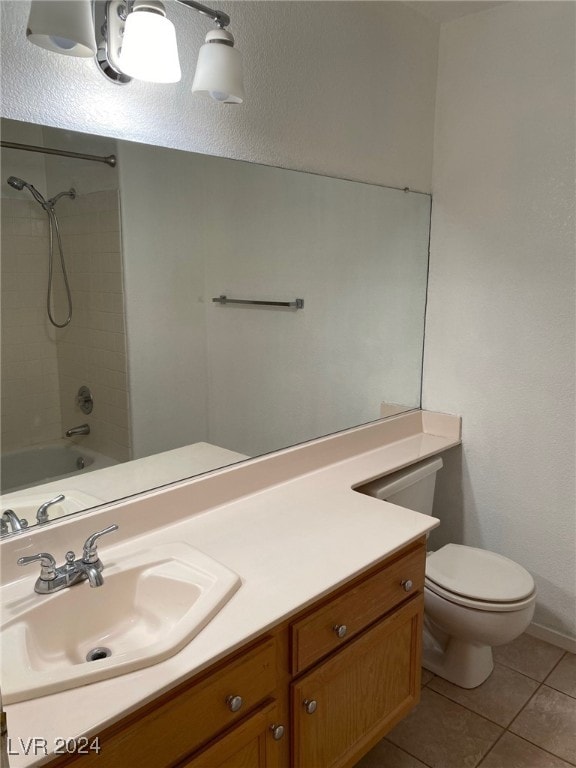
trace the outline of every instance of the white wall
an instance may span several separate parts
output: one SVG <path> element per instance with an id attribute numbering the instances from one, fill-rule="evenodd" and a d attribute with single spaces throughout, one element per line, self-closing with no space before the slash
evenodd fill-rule
<path id="1" fill-rule="evenodd" d="M 203 440 L 254 456 L 380 417 L 381 402 L 404 404 L 407 408 L 419 406 L 430 196 L 202 155 L 122 143 L 119 148 L 123 221 L 134 455 L 139 456 Z M 217 306 L 211 300 L 223 293 L 232 298 L 284 301 L 304 298 L 304 310 Z"/>
<path id="2" fill-rule="evenodd" d="M 123 142 L 118 147 L 122 217 L 125 288 L 133 459 L 207 439 L 207 382 L 205 348 L 205 321 L 203 299 L 204 263 L 199 241 L 201 236 L 192 225 L 194 213 L 198 208 L 203 187 L 201 180 L 193 172 L 192 154 Z"/>
<path id="3" fill-rule="evenodd" d="M 248 98 L 240 107 L 219 104 L 190 92 L 197 53 L 212 23 L 185 7 L 169 1 L 168 11 L 177 28 L 183 79 L 179 84 L 159 85 L 135 82 L 123 87 L 107 82 L 92 61 L 52 54 L 28 43 L 25 34 L 29 3 L 23 0 L 0 1 L 2 45 L 2 114 L 6 117 L 136 141 L 237 158 L 430 192 L 438 31 L 435 24 L 400 2 L 224 2 L 217 5 L 230 13 L 238 48 L 243 52 Z"/>
<path id="4" fill-rule="evenodd" d="M 448 457 L 448 466 L 439 482 L 436 512 L 445 518 L 436 541 L 454 540 L 491 549 L 517 560 L 534 574 L 539 592 L 535 621 L 568 636 L 576 637 L 575 588 L 576 540 L 574 478 L 575 281 L 574 183 L 575 171 L 575 66 L 574 3 L 526 2 L 509 4 L 443 25 L 441 34 L 434 162 L 431 256 L 423 399 L 424 407 L 463 415 L 463 447 Z"/>
<path id="5" fill-rule="evenodd" d="M 419 407 L 430 204 L 429 196 L 239 162 L 201 158 L 206 168 L 205 204 L 197 219 L 206 229 L 205 245 L 210 417 L 210 441 L 249 455 L 256 455 L 379 418 L 381 402 Z M 217 306 L 210 299 L 221 294 L 243 299 L 292 301 L 303 297 L 304 309 L 297 311 Z"/>

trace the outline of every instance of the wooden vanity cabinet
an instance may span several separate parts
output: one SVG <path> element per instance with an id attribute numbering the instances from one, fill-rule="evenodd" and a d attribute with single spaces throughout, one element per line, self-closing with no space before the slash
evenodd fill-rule
<path id="1" fill-rule="evenodd" d="M 277 687 L 277 637 L 268 635 L 263 639 L 211 668 L 191 682 L 187 682 L 157 699 L 100 734 L 99 738 L 100 752 L 64 758 L 50 763 L 54 768 L 71 764 L 76 768 L 167 768 L 186 763 L 190 756 L 201 748 L 209 746 L 216 737 L 225 736 L 237 726 L 244 725 L 251 716 L 269 711 L 264 706 L 273 702 Z"/>
<path id="2" fill-rule="evenodd" d="M 282 623 L 261 638 L 101 733 L 99 754 L 65 756 L 52 761 L 49 768 L 127 768 L 132 765 L 141 768 L 342 768 L 353 765 L 406 714 L 419 700 L 425 545 L 423 538 L 336 590 L 296 616 Z"/>
<path id="3" fill-rule="evenodd" d="M 322 664 L 318 665 L 291 686 L 294 765 L 303 768 L 339 768 L 353 765 L 403 717 L 407 714 L 418 701 L 420 682 L 421 623 L 423 599 L 420 595 L 379 622 Z"/>
<path id="4" fill-rule="evenodd" d="M 297 675 L 325 656 L 341 647 L 366 628 L 409 597 L 423 591 L 425 554 L 422 544 L 396 556 L 391 561 L 339 591 L 334 596 L 315 607 L 301 618 L 291 624 L 291 672 Z"/>
<path id="5" fill-rule="evenodd" d="M 181 763 L 178 768 L 280 768 L 285 763 L 286 757 L 279 742 L 285 738 L 286 729 L 280 722 L 278 703 L 274 702 L 253 715 L 199 754 Z"/>

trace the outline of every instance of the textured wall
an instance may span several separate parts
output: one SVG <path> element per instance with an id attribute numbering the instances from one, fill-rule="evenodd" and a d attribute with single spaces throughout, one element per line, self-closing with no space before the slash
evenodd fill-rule
<path id="1" fill-rule="evenodd" d="M 463 444 L 461 452 L 453 452 L 439 485 L 436 512 L 445 519 L 436 540 L 451 540 L 493 549 L 520 562 L 535 575 L 539 592 L 535 622 L 575 637 L 576 536 L 574 482 L 575 267 L 574 246 L 575 105 L 574 3 L 513 3 L 444 25 L 441 35 L 435 145 L 431 258 L 423 397 L 424 407 L 463 415 Z"/>
<path id="2" fill-rule="evenodd" d="M 161 85 L 134 82 L 124 87 L 107 82 L 92 62 L 53 54 L 28 43 L 24 34 L 29 4 L 23 0 L 2 0 L 0 7 L 2 26 L 2 113 L 5 117 L 149 143 L 380 183 L 430 191 L 438 27 L 402 2 L 225 2 L 218 5 L 232 16 L 231 28 L 244 57 L 248 99 L 238 108 L 220 104 L 190 93 L 197 52 L 212 23 L 187 8 L 169 2 L 169 16 L 177 25 L 183 79 L 179 84 Z"/>

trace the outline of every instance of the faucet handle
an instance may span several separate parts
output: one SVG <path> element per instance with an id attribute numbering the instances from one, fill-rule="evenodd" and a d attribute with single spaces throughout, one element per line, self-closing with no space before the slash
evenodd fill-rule
<path id="1" fill-rule="evenodd" d="M 114 531 L 118 530 L 118 524 L 112 524 L 104 529 L 89 536 L 84 544 L 82 561 L 87 564 L 97 563 L 98 559 L 98 554 L 96 540 L 103 535 Z"/>
<path id="2" fill-rule="evenodd" d="M 22 557 L 17 560 L 17 564 L 20 566 L 27 565 L 34 562 L 40 561 L 41 565 L 40 580 L 45 581 L 52 581 L 56 576 L 56 562 L 53 556 L 48 553 L 39 553 L 35 555 Z"/>

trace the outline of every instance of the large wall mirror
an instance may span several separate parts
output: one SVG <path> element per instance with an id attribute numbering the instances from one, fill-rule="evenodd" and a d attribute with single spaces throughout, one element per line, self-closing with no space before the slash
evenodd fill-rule
<path id="1" fill-rule="evenodd" d="M 16 517 L 36 525 L 39 507 L 63 495 L 38 516 L 48 520 L 419 406 L 428 259 L 430 196 L 423 194 L 3 120 L 2 140 L 118 159 L 115 168 L 101 162 L 4 148 L 2 154 L 2 510 L 13 509 Z M 4 534 L 19 525 L 4 517 Z"/>

